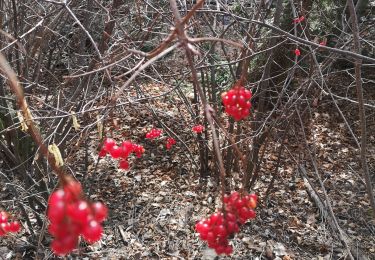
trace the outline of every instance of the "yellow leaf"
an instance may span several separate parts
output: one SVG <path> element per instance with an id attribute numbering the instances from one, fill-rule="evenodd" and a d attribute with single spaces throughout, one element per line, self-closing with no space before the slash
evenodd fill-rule
<path id="1" fill-rule="evenodd" d="M 48 149 L 51 154 L 53 154 L 53 155 L 55 159 L 55 163 L 57 167 L 59 167 L 63 166 L 64 163 L 59 149 L 56 144 L 53 144 L 48 146 Z"/>
<path id="2" fill-rule="evenodd" d="M 21 131 L 26 132 L 28 129 L 28 127 L 21 112 L 19 111 L 17 111 L 17 115 L 20 122 L 21 127 Z"/>
<path id="3" fill-rule="evenodd" d="M 75 112 L 73 112 L 72 115 L 73 127 L 74 127 L 76 131 L 78 131 L 80 127 L 80 123 L 79 125 Z"/>

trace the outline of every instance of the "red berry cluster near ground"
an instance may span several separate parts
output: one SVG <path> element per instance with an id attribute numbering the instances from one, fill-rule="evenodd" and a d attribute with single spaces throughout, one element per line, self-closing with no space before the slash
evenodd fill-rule
<path id="1" fill-rule="evenodd" d="M 256 214 L 254 210 L 257 204 L 257 197 L 255 194 L 243 195 L 237 192 L 232 192 L 230 195 L 226 195 L 223 202 L 225 211 L 224 213 L 220 212 L 215 213 L 207 219 L 204 219 L 198 222 L 195 227 L 196 231 L 200 234 L 200 238 L 208 242 L 208 246 L 214 249 L 218 255 L 223 254 L 229 255 L 233 252 L 233 248 L 229 243 L 228 238 L 239 231 L 240 226 L 244 224 L 247 220 L 255 218 Z"/>
<path id="2" fill-rule="evenodd" d="M 18 232 L 21 228 L 21 226 L 19 222 L 17 221 L 10 221 L 9 223 L 8 214 L 8 213 L 4 211 L 0 211 L 0 237 L 5 235 L 10 232 L 13 233 L 14 233 Z"/>
<path id="3" fill-rule="evenodd" d="M 108 210 L 104 204 L 100 202 L 90 203 L 83 199 L 82 198 L 82 188 L 79 182 L 71 181 L 62 188 L 52 193 L 49 199 L 47 216 L 50 221 L 48 231 L 54 238 L 51 244 L 51 248 L 56 255 L 65 255 L 69 253 L 77 247 L 78 241 L 80 234 L 89 243 L 93 243 L 101 239 L 103 231 L 101 224 L 106 218 L 108 213 Z"/>
<path id="4" fill-rule="evenodd" d="M 294 52 L 297 57 L 301 55 L 301 52 L 298 48 L 294 50 Z"/>
<path id="5" fill-rule="evenodd" d="M 204 126 L 202 125 L 196 125 L 192 127 L 192 131 L 196 133 L 202 133 L 204 130 Z"/>
<path id="6" fill-rule="evenodd" d="M 250 112 L 251 104 L 250 100 L 252 96 L 252 94 L 250 90 L 248 90 L 241 86 L 235 86 L 227 92 L 223 92 L 221 95 L 223 104 L 225 108 L 225 112 L 229 115 L 233 117 L 236 121 L 238 121 L 248 116 Z"/>
<path id="7" fill-rule="evenodd" d="M 116 159 L 120 159 L 119 168 L 122 169 L 128 169 L 129 167 L 128 159 L 129 155 L 133 152 L 139 159 L 145 151 L 142 145 L 135 144 L 130 141 L 124 141 L 119 145 L 117 145 L 115 141 L 111 138 L 107 138 L 104 142 L 102 148 L 99 153 L 99 156 L 102 157 L 106 156 L 108 153 L 112 158 Z"/>
<path id="8" fill-rule="evenodd" d="M 306 17 L 303 16 L 293 19 L 293 23 L 296 24 L 300 23 L 306 19 L 304 18 Z"/>
<path id="9" fill-rule="evenodd" d="M 172 146 L 176 144 L 176 140 L 174 138 L 170 137 L 168 138 L 167 139 L 166 145 L 166 149 L 168 149 L 168 150 L 172 148 Z"/>
<path id="10" fill-rule="evenodd" d="M 152 130 L 146 134 L 146 138 L 149 139 L 154 139 L 158 137 L 162 134 L 163 131 L 161 129 L 157 129 L 153 128 L 154 129 L 150 129 Z"/>

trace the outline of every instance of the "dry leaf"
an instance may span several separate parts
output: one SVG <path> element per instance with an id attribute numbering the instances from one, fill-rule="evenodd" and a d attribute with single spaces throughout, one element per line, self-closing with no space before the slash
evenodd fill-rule
<path id="1" fill-rule="evenodd" d="M 75 112 L 73 112 L 72 115 L 73 126 L 76 131 L 78 131 L 80 127 L 80 123 L 79 125 Z"/>
<path id="2" fill-rule="evenodd" d="M 28 127 L 21 112 L 19 111 L 17 111 L 17 115 L 20 122 L 21 127 L 21 131 L 26 132 L 28 129 Z"/>
<path id="3" fill-rule="evenodd" d="M 53 155 L 55 159 L 55 163 L 57 167 L 59 167 L 63 166 L 64 163 L 59 149 L 56 144 L 53 144 L 48 146 L 48 150 L 52 155 L 53 153 Z"/>
<path id="4" fill-rule="evenodd" d="M 102 137 L 103 129 L 103 124 L 101 120 L 99 115 L 97 115 L 97 126 L 99 138 L 101 140 L 103 136 Z"/>

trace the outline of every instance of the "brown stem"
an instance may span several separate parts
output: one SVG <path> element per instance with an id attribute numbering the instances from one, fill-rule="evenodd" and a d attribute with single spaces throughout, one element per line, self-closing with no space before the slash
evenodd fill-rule
<path id="1" fill-rule="evenodd" d="M 361 59 L 355 59 L 355 77 L 357 94 L 358 98 L 359 108 L 360 126 L 361 130 L 361 141 L 360 158 L 367 191 L 372 209 L 373 216 L 375 219 L 375 201 L 367 162 L 366 155 L 367 138 L 366 121 L 364 106 L 363 95 L 362 81 L 361 74 L 361 66 L 362 62 Z M 354 43 L 354 53 L 360 53 L 360 43 L 358 23 L 354 4 L 352 0 L 348 0 L 347 2 L 352 19 L 351 18 Z"/>
<path id="2" fill-rule="evenodd" d="M 222 201 L 225 193 L 225 170 L 220 149 L 219 141 L 216 132 L 215 124 L 213 119 L 214 111 L 211 106 L 208 105 L 206 98 L 202 89 L 198 81 L 196 69 L 193 62 L 193 53 L 188 44 L 188 39 L 186 35 L 183 27 L 181 23 L 181 18 L 178 10 L 177 5 L 175 0 L 170 0 L 170 4 L 174 17 L 176 23 L 176 27 L 179 39 L 185 49 L 185 53 L 192 73 L 193 85 L 197 89 L 199 96 L 202 101 L 203 107 L 212 132 L 214 149 L 219 165 L 220 175 L 221 189 Z M 198 1 L 196 5 L 203 4 L 203 0 Z"/>

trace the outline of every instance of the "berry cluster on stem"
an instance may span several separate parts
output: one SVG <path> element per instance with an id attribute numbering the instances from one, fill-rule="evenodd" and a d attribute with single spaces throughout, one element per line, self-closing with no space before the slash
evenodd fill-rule
<path id="1" fill-rule="evenodd" d="M 225 108 L 225 112 L 229 115 L 233 117 L 236 121 L 240 121 L 240 120 L 245 118 L 249 115 L 251 106 L 250 100 L 252 96 L 252 94 L 250 90 L 248 90 L 241 86 L 236 85 L 236 86 L 231 89 L 227 92 L 223 92 L 221 95 L 223 104 Z"/>
<path id="2" fill-rule="evenodd" d="M 294 52 L 297 57 L 301 55 L 301 52 L 297 47 L 294 51 Z"/>
<path id="3" fill-rule="evenodd" d="M 195 229 L 199 234 L 201 239 L 207 241 L 209 247 L 214 249 L 218 255 L 223 254 L 230 255 L 233 251 L 233 247 L 229 243 L 228 238 L 239 231 L 240 226 L 244 224 L 247 220 L 256 218 L 256 214 L 254 210 L 257 204 L 257 196 L 254 194 L 241 194 L 237 192 L 233 192 L 229 195 L 224 196 L 223 206 L 224 212 L 219 211 L 213 214 L 208 218 L 200 221 L 196 224 Z"/>
<path id="4" fill-rule="evenodd" d="M 303 22 L 305 19 L 305 17 L 303 16 L 299 17 L 298 17 L 294 19 L 293 18 L 293 23 L 296 24 Z"/>
<path id="5" fill-rule="evenodd" d="M 79 182 L 70 179 L 64 186 L 64 187 L 53 192 L 49 198 L 47 215 L 50 222 L 48 229 L 49 232 L 54 238 L 51 244 L 51 248 L 56 255 L 62 256 L 67 254 L 77 247 L 79 236 L 81 236 L 90 244 L 100 240 L 103 230 L 101 223 L 107 218 L 108 210 L 104 204 L 100 202 L 90 203 L 83 198 L 82 188 Z"/>
<path id="6" fill-rule="evenodd" d="M 99 156 L 102 157 L 106 156 L 108 153 L 112 158 L 116 159 L 120 159 L 119 168 L 122 169 L 128 169 L 129 167 L 128 156 L 133 152 L 139 159 L 145 151 L 142 145 L 135 144 L 130 141 L 124 141 L 119 145 L 117 145 L 115 141 L 111 138 L 107 138 L 104 142 L 102 148 L 99 153 Z"/>
<path id="7" fill-rule="evenodd" d="M 4 236 L 9 233 L 9 232 L 14 233 L 18 232 L 21 228 L 21 226 L 19 222 L 17 221 L 9 221 L 9 215 L 8 213 L 4 211 L 0 211 L 0 237 L 3 236 Z"/>
<path id="8" fill-rule="evenodd" d="M 172 146 L 176 144 L 176 140 L 174 138 L 170 137 L 168 137 L 167 140 L 166 145 L 166 149 L 168 149 L 168 150 L 172 148 Z"/>
<path id="9" fill-rule="evenodd" d="M 199 124 L 200 125 L 196 125 L 192 127 L 192 131 L 196 133 L 202 133 L 204 130 L 204 126 Z"/>
<path id="10" fill-rule="evenodd" d="M 160 129 L 156 129 L 154 128 L 150 130 L 151 131 L 147 133 L 146 136 L 147 139 L 154 139 L 158 137 L 162 134 L 163 131 Z"/>

